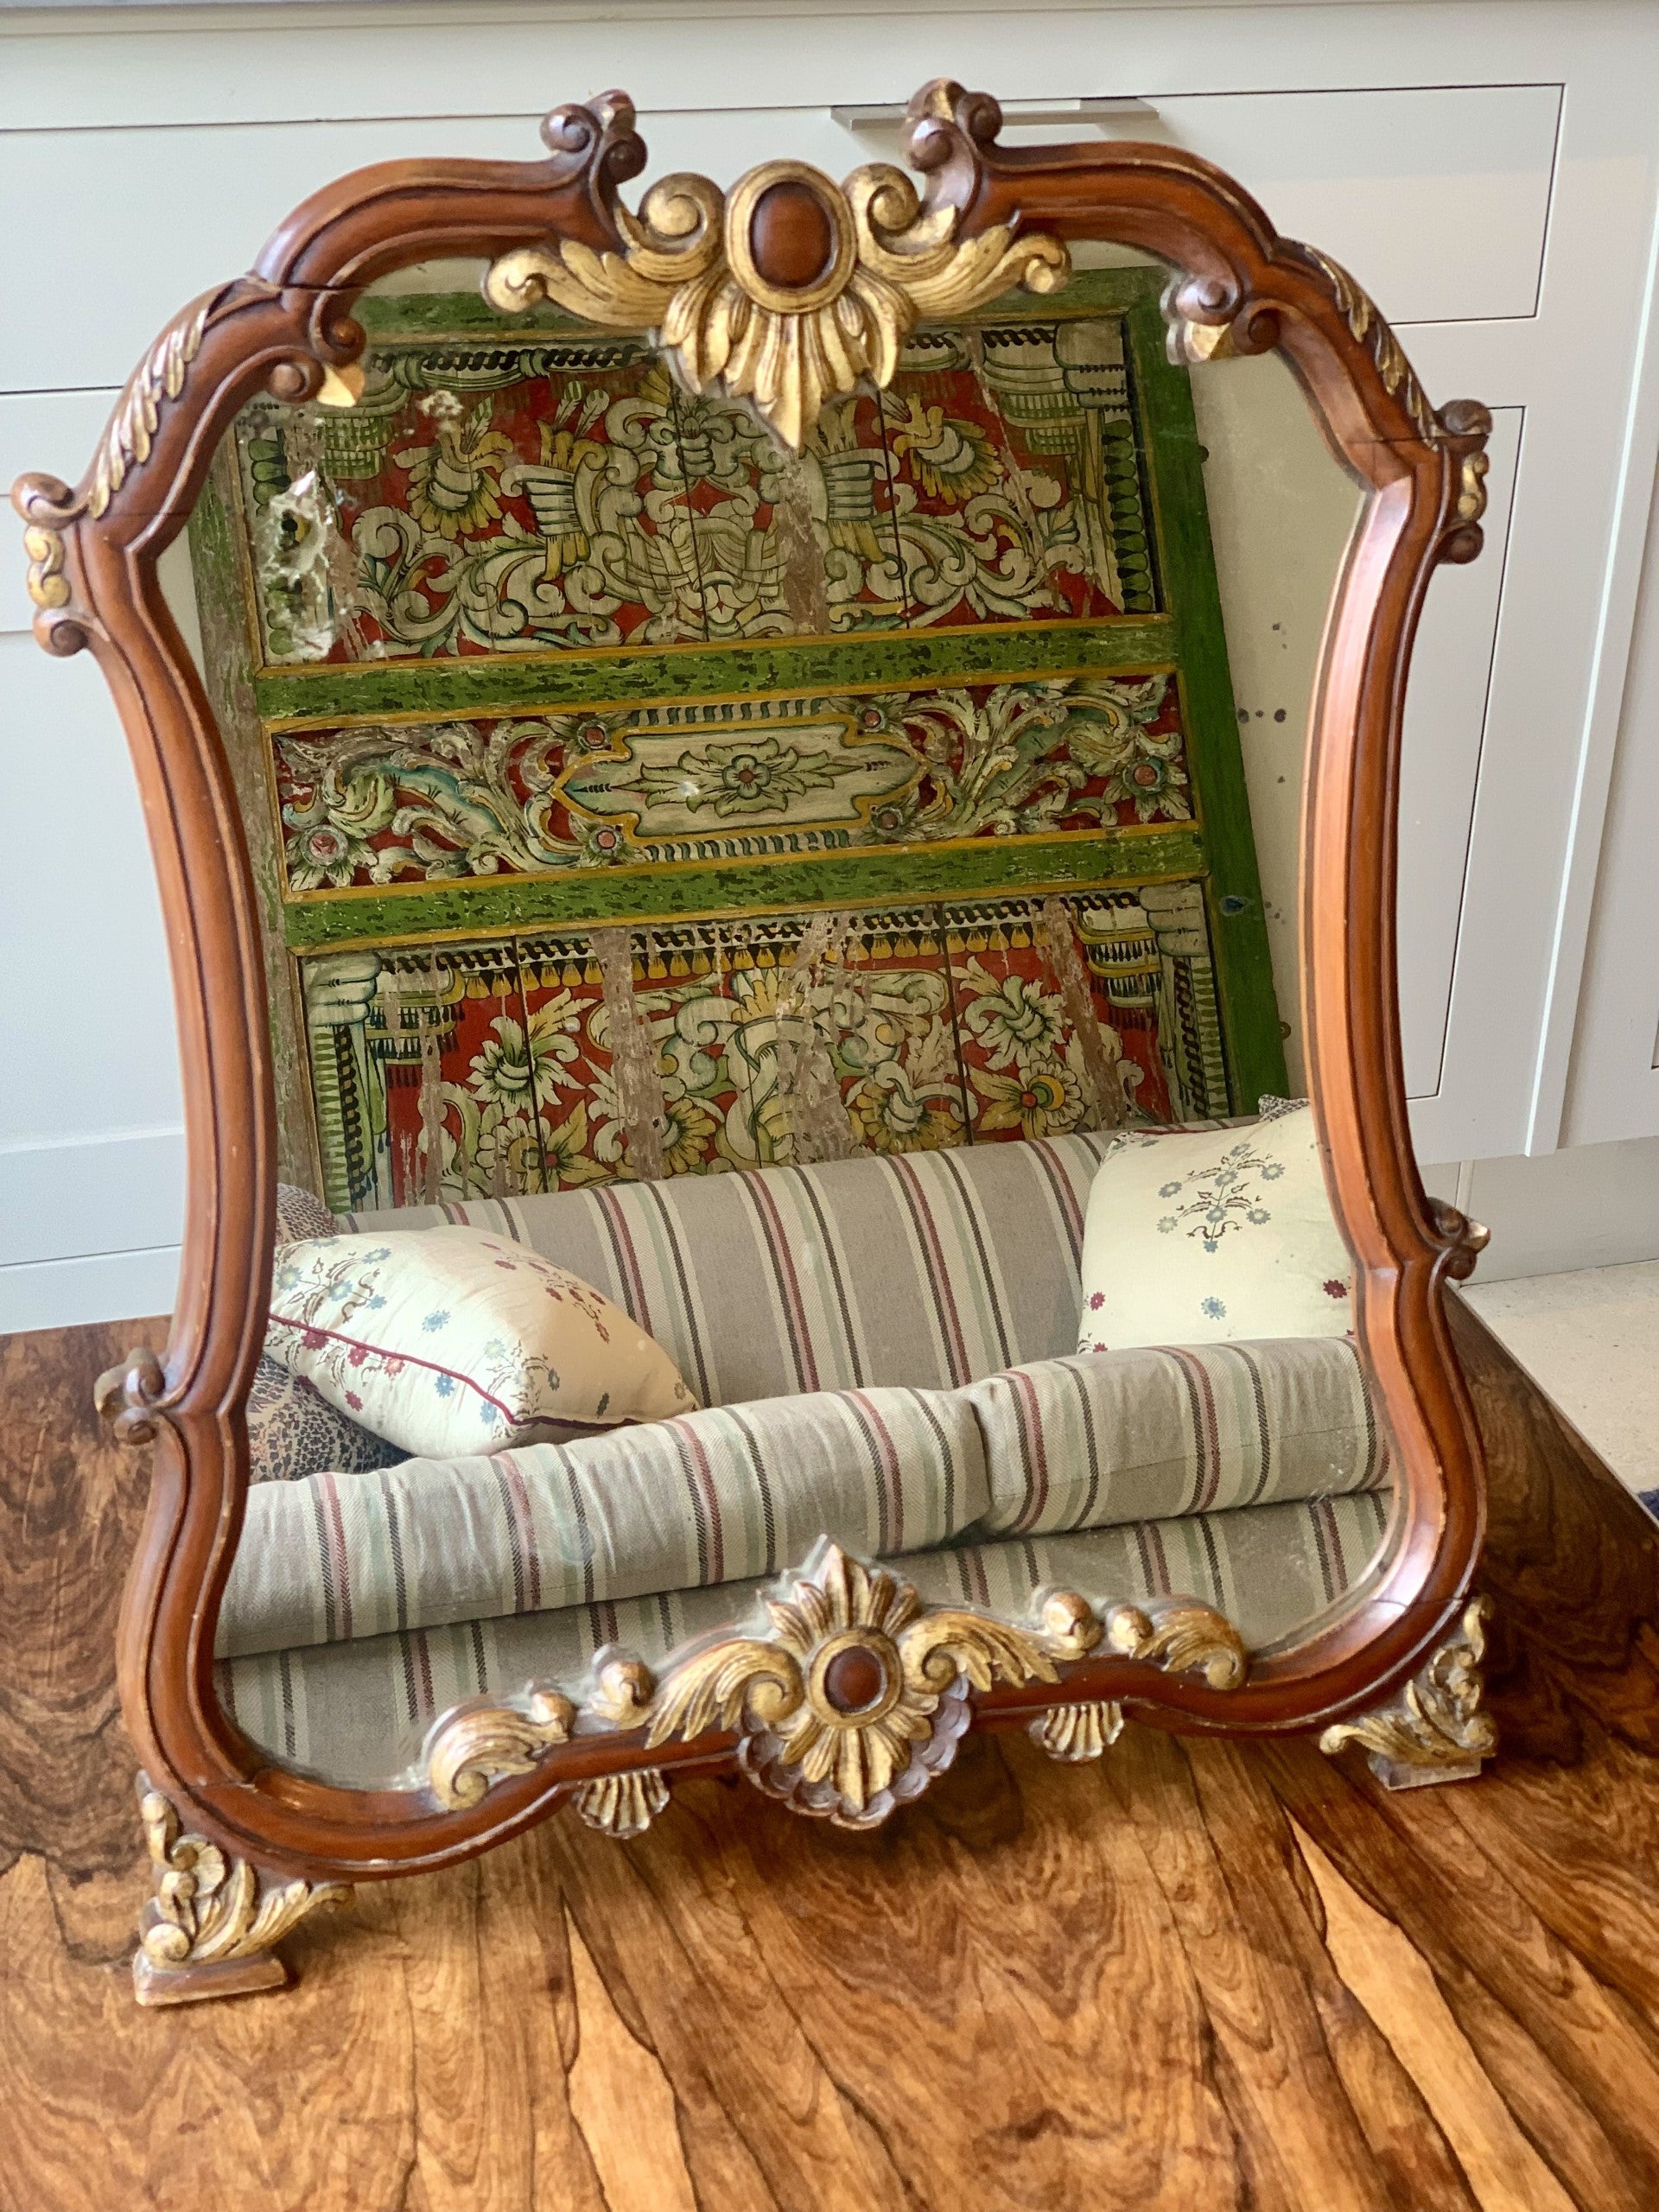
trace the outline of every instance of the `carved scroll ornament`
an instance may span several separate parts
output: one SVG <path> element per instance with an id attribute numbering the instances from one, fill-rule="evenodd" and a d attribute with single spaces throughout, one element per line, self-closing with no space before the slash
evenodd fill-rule
<path id="1" fill-rule="evenodd" d="M 510 313 L 548 298 L 587 321 L 613 328 L 651 331 L 686 390 L 750 398 L 759 416 L 789 448 L 799 450 L 828 400 L 851 392 L 863 376 L 884 387 L 894 376 L 901 339 L 923 319 L 958 316 L 1018 284 L 1039 294 L 1057 290 L 1070 276 L 1070 255 L 1058 240 L 1039 233 L 1017 239 L 1011 223 L 963 237 L 959 210 L 942 203 L 925 211 L 911 178 L 887 163 L 861 167 L 840 187 L 809 164 L 779 159 L 749 170 L 727 198 L 708 178 L 678 173 L 652 186 L 636 216 L 618 203 L 613 212 L 623 250 L 599 251 L 573 238 L 509 251 L 493 265 L 484 285 L 490 303 Z"/>
<path id="2" fill-rule="evenodd" d="M 183 1832 L 176 1811 L 162 1793 L 141 1785 L 140 1811 L 150 1859 L 157 1872 L 156 1895 L 143 1927 L 134 1975 L 141 1994 L 149 2002 L 167 2001 L 156 1990 L 169 1974 L 185 1981 L 192 1971 L 268 1959 L 276 1943 L 312 1910 L 346 1901 L 350 1885 L 338 1883 L 314 1884 L 301 1878 L 264 1881 L 250 1863 L 228 1854 L 204 1836 Z M 285 1978 L 273 1962 L 273 1980 Z"/>
<path id="3" fill-rule="evenodd" d="M 1327 1726 L 1319 1738 L 1320 1751 L 1332 1755 L 1351 1743 L 1359 1744 L 1376 1762 L 1408 1768 L 1454 1770 L 1491 1757 L 1497 1749 L 1498 1733 L 1491 1715 L 1481 1710 L 1484 1683 L 1480 1666 L 1485 1652 L 1485 1624 L 1491 1614 L 1490 1600 L 1477 1597 L 1467 1605 L 1456 1628 L 1395 1700 L 1374 1712 Z"/>
<path id="4" fill-rule="evenodd" d="M 1103 1649 L 1173 1673 L 1199 1673 L 1213 1689 L 1240 1688 L 1249 1669 L 1245 1648 L 1231 1624 L 1195 1600 L 1113 1605 L 1101 1617 L 1075 1592 L 1039 1591 L 1031 1622 L 1015 1624 L 968 1609 L 929 1607 L 913 1587 L 890 1570 L 863 1564 L 826 1539 L 804 1568 L 785 1577 L 763 1599 L 766 1629 L 706 1643 L 671 1665 L 659 1686 L 641 1662 L 603 1654 L 581 1718 L 594 1733 L 643 1731 L 646 1752 L 721 1730 L 736 1734 L 739 1766 L 758 1787 L 798 1810 L 855 1828 L 876 1825 L 949 1766 L 970 1719 L 969 1691 L 1060 1681 L 1059 1666 Z M 577 1709 L 554 1691 L 532 1690 L 526 1708 L 471 1701 L 440 1719 L 428 1744 L 428 1787 L 446 1808 L 475 1805 L 498 1776 L 530 1770 L 576 1732 Z M 578 1789 L 575 1808 L 588 1824 L 620 1837 L 639 1834 L 668 1802 L 669 1779 L 655 1767 L 605 1776 Z M 1061 1706 L 1033 1722 L 1033 1736 L 1058 1759 L 1097 1757 L 1122 1730 L 1122 1708 L 1105 1702 Z"/>

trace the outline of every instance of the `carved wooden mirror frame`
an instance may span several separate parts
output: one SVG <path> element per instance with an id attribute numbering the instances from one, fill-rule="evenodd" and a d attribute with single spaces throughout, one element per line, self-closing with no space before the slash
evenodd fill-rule
<path id="1" fill-rule="evenodd" d="M 1121 1606 L 1102 1621 L 1061 1595 L 1025 1630 L 963 1613 L 898 1618 L 903 1592 L 834 1554 L 817 1566 L 830 1614 L 880 1611 L 919 1690 L 951 1688 L 979 1726 L 1031 1725 L 1059 1757 L 1099 1751 L 1124 1712 L 1162 1727 L 1241 1734 L 1319 1728 L 1327 1750 L 1355 1738 L 1378 1758 L 1465 1772 L 1492 1745 L 1479 1700 L 1480 1607 L 1466 1597 L 1484 1525 L 1480 1443 L 1441 1307 L 1443 1278 L 1467 1274 L 1484 1233 L 1423 1193 L 1409 1141 L 1396 1001 L 1395 901 L 1397 785 L 1406 673 L 1423 594 L 1436 564 L 1478 552 L 1489 414 L 1472 402 L 1435 410 L 1365 293 L 1323 255 L 1278 236 L 1250 198 L 1205 161 L 1164 146 L 1118 143 L 1001 150 L 996 103 L 940 80 L 912 102 L 910 158 L 925 183 L 874 165 L 838 187 L 796 162 L 766 164 L 725 197 L 701 179 L 666 179 L 630 214 L 617 193 L 646 161 L 623 95 L 551 114 L 544 162 L 402 161 L 359 170 L 303 202 L 248 275 L 202 296 L 167 328 L 134 375 L 79 487 L 35 474 L 19 482 L 39 642 L 58 655 L 92 647 L 117 697 L 139 776 L 169 934 L 183 1063 L 190 1176 L 179 1300 L 165 1360 L 137 1353 L 104 1393 L 118 1433 L 156 1444 L 149 1507 L 119 1623 L 119 1677 L 125 1720 L 150 1779 L 144 1815 L 162 1878 L 138 1966 L 142 1995 L 200 1994 L 282 1980 L 270 1942 L 339 1882 L 437 1867 L 509 1837 L 575 1794 L 588 1816 L 620 1834 L 638 1832 L 679 1774 L 728 1768 L 811 1688 L 814 1663 L 681 1669 L 658 1688 L 643 1668 L 611 1668 L 575 1734 L 569 1701 L 549 1694 L 446 1719 L 424 1789 L 353 1791 L 280 1769 L 237 1732 L 213 1691 L 213 1638 L 249 1479 L 245 1402 L 263 1339 L 272 1264 L 275 1115 L 262 961 L 245 840 L 214 715 L 157 582 L 158 556 L 185 527 L 219 439 L 250 396 L 351 404 L 365 336 L 350 312 L 361 289 L 395 268 L 441 257 L 484 257 L 498 306 L 550 296 L 592 320 L 655 331 L 685 381 L 748 396 L 785 442 L 799 443 L 822 396 L 891 376 L 899 338 L 918 319 L 968 308 L 1020 282 L 1048 290 L 1065 278 L 1067 240 L 1107 238 L 1149 251 L 1178 270 L 1166 298 L 1173 346 L 1188 361 L 1282 349 L 1339 460 L 1368 492 L 1329 621 L 1307 756 L 1301 926 L 1307 1059 L 1332 1199 L 1357 1264 L 1357 1327 L 1394 1447 L 1402 1521 L 1385 1567 L 1354 1603 L 1255 1664 L 1179 1618 Z"/>

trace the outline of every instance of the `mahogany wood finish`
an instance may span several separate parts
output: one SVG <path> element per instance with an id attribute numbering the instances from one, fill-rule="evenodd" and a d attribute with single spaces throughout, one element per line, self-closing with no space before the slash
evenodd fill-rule
<path id="1" fill-rule="evenodd" d="M 786 180 L 769 187 L 758 199 L 751 222 L 750 248 L 757 270 L 767 282 L 780 288 L 804 288 L 812 285 L 828 268 L 835 251 L 835 236 L 828 216 L 817 196 L 802 184 Z"/>
<path id="2" fill-rule="evenodd" d="M 575 1741 L 462 1809 L 443 1810 L 424 1792 L 350 1792 L 271 1766 L 220 1712 L 210 1674 L 218 1607 L 241 1525 L 247 1470 L 244 1402 L 261 1342 L 271 1266 L 274 1108 L 261 961 L 245 836 L 214 717 L 156 584 L 157 556 L 185 525 L 218 442 L 251 393 L 305 400 L 349 373 L 365 340 L 349 309 L 371 279 L 405 264 L 565 238 L 620 252 L 626 240 L 616 190 L 645 160 L 624 96 L 550 116 L 544 162 L 397 162 L 356 172 L 306 201 L 275 235 L 251 274 L 205 295 L 168 329 L 128 386 L 90 474 L 76 490 L 38 475 L 20 481 L 41 644 L 59 653 L 91 646 L 106 672 L 126 725 L 147 810 L 172 946 L 191 1160 L 181 1299 L 164 1361 L 134 1359 L 117 1389 L 118 1427 L 156 1443 L 150 1503 L 128 1584 L 118 1635 L 122 1707 L 144 1768 L 190 1826 L 260 1866 L 357 1879 L 435 1867 L 501 1841 L 550 1812 L 577 1783 L 632 1764 L 684 1772 L 731 1764 L 732 1738 L 716 1733 L 644 1754 L 639 1732 Z M 1456 1617 L 1481 1546 L 1484 1511 L 1478 1436 L 1443 1313 L 1442 1280 L 1471 1264 L 1468 1224 L 1425 1199 L 1409 1147 L 1395 992 L 1394 879 L 1396 783 L 1405 677 L 1422 595 L 1435 563 L 1476 551 L 1485 410 L 1465 403 L 1433 414 L 1376 309 L 1333 264 L 1281 238 L 1240 188 L 1198 158 L 1160 147 L 1120 144 L 1002 152 L 995 102 L 938 83 L 912 102 L 912 161 L 925 175 L 925 209 L 964 239 L 992 230 L 1127 241 L 1175 265 L 1170 314 L 1191 352 L 1284 350 L 1340 459 L 1372 491 L 1340 587 L 1311 735 L 1303 926 L 1309 1068 L 1335 1207 L 1357 1260 L 1359 1330 L 1395 1446 L 1405 1528 L 1392 1565 L 1364 1600 L 1228 1691 L 1107 1652 L 1066 1667 L 1060 1685 L 993 1690 L 976 1700 L 981 1725 L 1021 1725 L 1043 1707 L 1101 1698 L 1167 1729 L 1250 1735 L 1304 1730 L 1376 1705 L 1422 1662 Z M 756 248 L 791 274 L 817 251 L 800 205 L 785 199 L 751 232 Z"/>
<path id="3" fill-rule="evenodd" d="M 0 1340 L 1 1614 L 11 1628 L 0 1655 L 0 2212 L 1653 2212 L 1659 2180 L 1659 1535 L 1457 1300 L 1452 1316 L 1486 1445 L 1493 1510 L 1480 1580 L 1497 1600 L 1492 1689 L 1506 1750 L 1478 1784 L 1390 1796 L 1357 1758 L 1328 1762 L 1309 1743 L 1180 1740 L 1131 1725 L 1100 1762 L 1057 1766 L 1016 1732 L 976 1741 L 902 1820 L 861 1836 L 755 1810 L 748 1789 L 688 1784 L 647 1834 L 624 1848 L 569 1819 L 421 1881 L 376 1885 L 289 1939 L 300 1986 L 285 1996 L 144 2013 L 132 2005 L 125 1971 L 143 1859 L 112 1675 L 113 1563 L 127 1557 L 143 1510 L 147 1452 L 118 1451 L 92 1416 L 89 1386 L 143 1324 Z"/>

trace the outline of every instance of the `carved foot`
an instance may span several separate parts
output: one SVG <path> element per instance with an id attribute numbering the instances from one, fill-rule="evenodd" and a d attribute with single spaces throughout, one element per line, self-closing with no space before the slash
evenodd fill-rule
<path id="1" fill-rule="evenodd" d="M 1485 1648 L 1484 1624 L 1490 1614 L 1490 1601 L 1480 1597 L 1469 1602 L 1457 1627 L 1392 1703 L 1370 1714 L 1328 1726 L 1319 1738 L 1320 1751 L 1332 1755 L 1352 1741 L 1365 1748 L 1372 1770 L 1387 1787 L 1396 1789 L 1478 1777 L 1483 1762 L 1497 1751 L 1497 1729 L 1490 1715 L 1479 1710 L 1484 1688 L 1480 1666 Z"/>
<path id="2" fill-rule="evenodd" d="M 272 1880 L 200 1835 L 181 1832 L 178 1815 L 168 1802 L 139 1777 L 141 1810 L 150 1858 L 157 1871 L 156 1892 L 141 1915 L 139 1948 L 133 1960 L 134 1991 L 140 2005 L 153 2006 L 196 2001 L 286 1986 L 292 1976 L 273 1947 L 303 1916 L 316 1907 L 341 1903 L 351 1894 L 347 1885 Z"/>

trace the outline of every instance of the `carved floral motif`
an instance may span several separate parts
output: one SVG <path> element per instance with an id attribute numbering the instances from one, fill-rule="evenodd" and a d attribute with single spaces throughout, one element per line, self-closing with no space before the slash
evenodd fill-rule
<path id="1" fill-rule="evenodd" d="M 755 1785 L 797 1809 L 852 1827 L 875 1825 L 949 1765 L 969 1719 L 969 1691 L 1058 1681 L 1058 1660 L 1081 1656 L 1101 1640 L 1102 1626 L 1084 1601 L 1069 1592 L 1039 1592 L 1037 1623 L 1018 1626 L 976 1612 L 927 1606 L 914 1588 L 888 1569 L 867 1567 L 827 1541 L 809 1564 L 764 1599 L 767 1631 L 725 1638 L 683 1660 L 666 1675 L 653 1706 L 645 1739 L 648 1749 L 721 1727 L 737 1733 L 740 1765 Z M 1213 1688 L 1232 1687 L 1244 1676 L 1243 1649 L 1231 1626 L 1198 1605 L 1172 1605 L 1154 1619 L 1136 1607 L 1117 1606 L 1106 1617 L 1105 1637 L 1117 1649 L 1172 1670 L 1202 1669 Z M 1088 1732 L 1057 1723 L 1057 1738 L 1081 1745 Z"/>
<path id="2" fill-rule="evenodd" d="M 1027 679 L 931 690 L 683 705 L 590 709 L 541 716 L 275 734 L 272 742 L 289 889 L 371 888 L 393 882 L 828 852 L 858 845 L 1047 834 L 1192 820 L 1190 785 L 1173 680 L 1162 673 Z"/>

